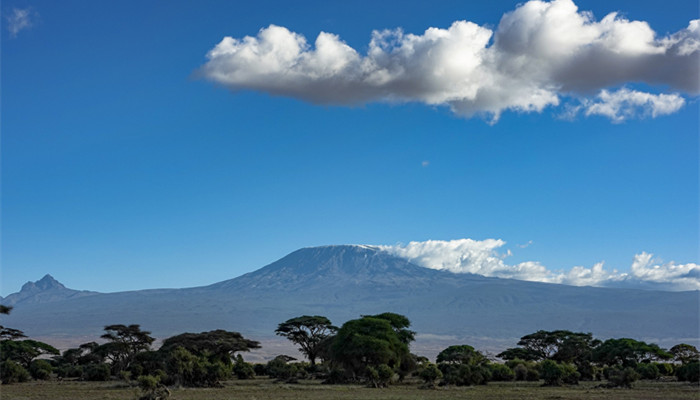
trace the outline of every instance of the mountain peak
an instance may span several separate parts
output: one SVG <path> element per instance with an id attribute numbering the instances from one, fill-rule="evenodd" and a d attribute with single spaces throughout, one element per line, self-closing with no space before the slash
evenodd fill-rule
<path id="1" fill-rule="evenodd" d="M 65 289 L 65 286 L 58 281 L 49 274 L 46 274 L 44 277 L 37 281 L 33 282 L 28 282 L 23 285 L 21 291 L 22 292 L 30 291 L 31 292 L 44 291 L 54 289 Z"/>

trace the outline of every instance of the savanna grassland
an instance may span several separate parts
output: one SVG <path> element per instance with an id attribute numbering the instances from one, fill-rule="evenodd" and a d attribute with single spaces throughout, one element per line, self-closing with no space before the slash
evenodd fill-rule
<path id="1" fill-rule="evenodd" d="M 663 400 L 686 399 L 700 399 L 700 387 L 684 382 L 638 381 L 632 389 L 610 389 L 598 388 L 599 382 L 582 382 L 578 385 L 555 387 L 542 387 L 540 382 L 491 382 L 485 385 L 462 387 L 440 387 L 436 389 L 419 389 L 419 381 L 393 385 L 387 388 L 378 389 L 357 385 L 325 385 L 313 380 L 304 380 L 297 384 L 280 384 L 264 377 L 250 380 L 231 380 L 223 382 L 223 388 L 172 388 L 169 400 L 222 400 L 235 399 L 256 400 L 269 399 L 292 400 L 306 399 L 343 400 L 357 399 L 378 400 L 486 399 L 610 399 L 621 400 L 630 399 Z M 89 399 L 130 400 L 139 398 L 140 389 L 123 382 L 89 382 L 65 380 L 61 381 L 34 381 L 20 384 L 4 385 L 0 388 L 0 397 L 4 400 L 85 400 Z"/>

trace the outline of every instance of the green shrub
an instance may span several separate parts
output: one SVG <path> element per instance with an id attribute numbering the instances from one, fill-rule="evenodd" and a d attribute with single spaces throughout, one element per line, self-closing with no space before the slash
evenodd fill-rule
<path id="1" fill-rule="evenodd" d="M 288 364 L 285 358 L 279 356 L 274 359 L 268 362 L 266 369 L 267 369 L 267 375 L 271 378 L 286 381 L 292 380 L 296 375 L 297 371 L 297 367 L 293 364 Z"/>
<path id="2" fill-rule="evenodd" d="M 252 379 L 255 375 L 255 371 L 252 364 L 248 363 L 244 361 L 241 355 L 238 355 L 235 363 L 233 367 L 233 372 L 237 377 L 239 379 Z"/>
<path id="3" fill-rule="evenodd" d="M 530 361 L 526 361 L 515 358 L 517 359 L 510 360 L 505 363 L 505 365 L 512 369 L 515 375 L 515 380 L 520 381 L 537 381 L 540 379 L 540 375 L 537 366 L 534 362 Z"/>
<path id="4" fill-rule="evenodd" d="M 677 368 L 676 375 L 679 381 L 700 382 L 700 362 L 690 362 Z"/>
<path id="5" fill-rule="evenodd" d="M 343 368 L 337 367 L 333 367 L 329 372 L 326 379 L 322 382 L 325 384 L 337 384 L 344 383 L 348 382 L 347 372 Z"/>
<path id="6" fill-rule="evenodd" d="M 641 379 L 654 380 L 659 378 L 660 374 L 658 367 L 654 364 L 648 363 L 641 363 L 636 366 L 635 370 L 639 374 Z"/>
<path id="7" fill-rule="evenodd" d="M 253 365 L 254 372 L 256 376 L 263 376 L 267 375 L 267 371 L 266 364 L 261 364 L 257 363 Z"/>
<path id="8" fill-rule="evenodd" d="M 443 380 L 441 384 L 446 385 L 450 385 L 465 386 L 485 384 L 491 379 L 491 373 L 488 367 L 479 365 L 457 364 L 440 363 L 438 366 L 443 374 Z"/>
<path id="9" fill-rule="evenodd" d="M 50 378 L 52 371 L 53 373 L 53 368 L 50 363 L 46 360 L 42 359 L 36 359 L 31 362 L 29 369 L 29 371 L 32 377 L 37 380 L 46 380 Z"/>
<path id="10" fill-rule="evenodd" d="M 621 387 L 630 388 L 632 387 L 632 383 L 639 379 L 640 375 L 636 371 L 630 367 L 625 368 L 614 368 L 606 369 L 607 373 L 606 375 L 608 380 L 608 387 Z"/>
<path id="11" fill-rule="evenodd" d="M 25 382 L 29 380 L 30 376 L 29 372 L 23 367 L 19 364 L 11 360 L 6 360 L 0 364 L 0 376 L 3 384 L 8 384 L 21 382 Z"/>
<path id="12" fill-rule="evenodd" d="M 143 393 L 139 398 L 139 400 L 164 400 L 170 396 L 170 392 L 165 386 L 160 383 L 160 377 L 156 376 L 146 375 L 141 375 L 138 379 L 139 387 Z"/>
<path id="13" fill-rule="evenodd" d="M 506 365 L 502 364 L 492 363 L 488 365 L 491 373 L 491 381 L 511 381 L 515 379 L 515 374 L 513 370 Z"/>
<path id="14" fill-rule="evenodd" d="M 84 368 L 83 379 L 89 381 L 108 381 L 111 377 L 111 370 L 109 365 L 104 363 L 97 364 L 89 364 Z"/>
<path id="15" fill-rule="evenodd" d="M 674 369 L 672 364 L 668 363 L 654 363 L 658 369 L 660 374 L 663 376 L 673 376 L 674 374 Z"/>
<path id="16" fill-rule="evenodd" d="M 79 366 L 65 365 L 56 369 L 57 376 L 61 378 L 81 378 L 83 375 L 83 366 L 77 365 Z"/>
<path id="17" fill-rule="evenodd" d="M 432 388 L 435 386 L 435 382 L 439 379 L 443 377 L 442 372 L 438 369 L 436 365 L 432 363 L 429 363 L 423 367 L 419 373 L 419 377 L 425 382 L 425 386 Z"/>
<path id="18" fill-rule="evenodd" d="M 581 376 L 574 365 L 566 363 L 559 364 L 551 360 L 544 360 L 539 364 L 541 377 L 544 381 L 544 386 L 559 386 L 565 383 L 570 384 L 577 384 Z"/>

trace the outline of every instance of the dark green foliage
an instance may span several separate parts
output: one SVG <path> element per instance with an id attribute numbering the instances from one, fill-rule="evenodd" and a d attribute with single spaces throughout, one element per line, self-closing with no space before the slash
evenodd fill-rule
<path id="1" fill-rule="evenodd" d="M 440 383 L 444 385 L 469 386 L 474 385 L 487 384 L 491 377 L 490 369 L 484 365 L 453 364 L 442 363 L 437 366 L 441 371 L 443 375 L 443 381 Z"/>
<path id="2" fill-rule="evenodd" d="M 14 307 L 10 306 L 0 305 L 0 314 L 10 314 L 10 313 L 13 308 Z"/>
<path id="3" fill-rule="evenodd" d="M 129 368 L 133 378 L 136 378 L 141 375 L 154 375 L 157 370 L 162 370 L 164 367 L 164 363 L 167 356 L 164 352 L 148 350 L 150 351 L 142 351 L 135 355 Z"/>
<path id="4" fill-rule="evenodd" d="M 42 359 L 38 359 L 32 361 L 29 368 L 29 371 L 32 377 L 37 380 L 46 380 L 50 378 L 52 371 L 53 373 L 53 368 L 50 363 L 46 360 Z"/>
<path id="5" fill-rule="evenodd" d="M 219 361 L 211 361 L 203 356 L 197 356 L 191 353 L 183 347 L 177 347 L 169 352 L 165 363 L 168 383 L 176 385 L 180 385 L 188 387 L 207 387 L 220 386 L 220 381 L 231 375 L 230 367 Z"/>
<path id="6" fill-rule="evenodd" d="M 3 384 L 10 384 L 14 383 L 25 382 L 29 380 L 30 376 L 29 372 L 21 365 L 14 361 L 8 359 L 0 363 L 0 376 Z"/>
<path id="7" fill-rule="evenodd" d="M 267 375 L 267 369 L 266 364 L 259 364 L 257 363 L 253 365 L 254 372 L 256 376 L 263 376 Z"/>
<path id="8" fill-rule="evenodd" d="M 561 363 L 561 364 L 551 360 L 544 360 L 539 364 L 540 376 L 544 381 L 544 386 L 559 386 L 565 383 L 568 384 L 577 384 L 580 376 L 574 365 L 566 363 Z"/>
<path id="9" fill-rule="evenodd" d="M 252 364 L 248 363 L 244 361 L 241 355 L 237 355 L 237 357 L 233 367 L 233 372 L 237 377 L 239 379 L 251 379 L 255 377 L 255 371 Z"/>
<path id="10" fill-rule="evenodd" d="M 366 375 L 369 385 L 376 388 L 380 388 L 387 387 L 391 380 L 394 375 L 394 372 L 392 368 L 385 364 L 381 364 L 376 367 L 368 366 L 365 376 Z"/>
<path id="11" fill-rule="evenodd" d="M 334 367 L 330 369 L 327 378 L 322 382 L 325 384 L 337 384 L 346 383 L 348 380 L 348 373 L 342 368 L 338 367 Z"/>
<path id="12" fill-rule="evenodd" d="M 85 366 L 83 370 L 83 379 L 89 381 L 108 381 L 111 377 L 111 372 L 110 365 L 103 363 L 97 364 L 90 364 Z"/>
<path id="13" fill-rule="evenodd" d="M 654 363 L 659 371 L 660 375 L 663 376 L 673 376 L 674 374 L 674 369 L 672 364 L 666 363 Z"/>
<path id="14" fill-rule="evenodd" d="M 49 354 L 58 355 L 59 351 L 52 346 L 42 342 L 33 340 L 3 340 L 0 344 L 0 356 L 3 361 L 8 360 L 14 361 L 20 364 L 26 369 L 28 369 L 31 362 L 36 358 L 42 355 L 47 355 Z"/>
<path id="15" fill-rule="evenodd" d="M 156 376 L 147 375 L 143 375 L 138 378 L 139 387 L 141 390 L 142 394 L 139 398 L 139 400 L 162 400 L 167 398 L 170 396 L 170 392 L 165 386 L 160 383 L 160 377 Z"/>
<path id="16" fill-rule="evenodd" d="M 389 322 L 391 326 L 394 330 L 398 336 L 400 341 L 405 344 L 408 345 L 415 340 L 415 332 L 408 329 L 410 326 L 410 320 L 406 317 L 402 315 L 390 312 L 386 312 L 381 314 L 362 317 L 369 317 L 383 319 Z"/>
<path id="17" fill-rule="evenodd" d="M 275 332 L 278 335 L 286 337 L 294 343 L 300 346 L 299 350 L 308 357 L 311 365 L 315 365 L 315 360 L 319 355 L 323 355 L 322 348 L 322 344 L 326 338 L 332 335 L 337 331 L 337 327 L 333 326 L 328 318 L 321 316 L 310 316 L 304 315 L 304 316 L 293 318 L 279 324 Z"/>
<path id="18" fill-rule="evenodd" d="M 425 383 L 425 387 L 430 388 L 434 388 L 435 382 L 443 377 L 442 373 L 435 364 L 431 363 L 427 363 L 427 365 L 424 365 L 420 371 L 419 376 Z"/>
<path id="19" fill-rule="evenodd" d="M 540 376 L 539 371 L 536 364 L 531 361 L 527 361 L 519 359 L 516 359 L 505 362 L 507 366 L 512 369 L 515 375 L 515 380 L 520 381 L 535 381 L 539 380 Z"/>
<path id="20" fill-rule="evenodd" d="M 133 360 L 138 353 L 149 349 L 155 339 L 150 336 L 150 332 L 141 330 L 139 324 L 125 325 L 119 324 L 106 326 L 104 329 L 106 333 L 100 337 L 109 341 L 92 351 L 111 361 L 112 370 L 116 374 L 129 368 Z"/>
<path id="21" fill-rule="evenodd" d="M 385 364 L 394 370 L 400 368 L 401 361 L 410 355 L 406 341 L 412 338 L 412 332 L 406 330 L 409 321 L 405 317 L 398 318 L 397 314 L 385 313 L 378 316 L 367 316 L 346 322 L 339 330 L 333 341 L 332 350 L 332 358 L 334 362 L 341 365 L 354 376 L 364 376 L 368 366 L 377 367 L 381 364 Z"/>
<path id="22" fill-rule="evenodd" d="M 660 374 L 658 367 L 652 363 L 641 363 L 636 366 L 635 371 L 639 374 L 641 379 L 654 380 L 659 378 Z"/>
<path id="23" fill-rule="evenodd" d="M 669 353 L 672 354 L 674 360 L 680 362 L 684 364 L 700 361 L 700 353 L 696 347 L 688 344 L 683 343 L 673 346 L 669 351 Z"/>
<path id="24" fill-rule="evenodd" d="M 633 368 L 629 367 L 614 367 L 606 369 L 605 374 L 608 381 L 608 387 L 616 387 L 631 388 L 633 382 L 637 381 L 641 377 Z"/>
<path id="25" fill-rule="evenodd" d="M 676 370 L 676 375 L 679 381 L 686 381 L 695 383 L 700 382 L 700 362 L 690 362 L 679 367 L 677 371 Z"/>
<path id="26" fill-rule="evenodd" d="M 197 356 L 205 356 L 212 362 L 218 361 L 228 365 L 232 364 L 231 360 L 237 352 L 260 348 L 259 342 L 247 339 L 237 332 L 222 330 L 216 330 L 200 333 L 185 333 L 166 339 L 158 351 L 166 355 L 180 346 L 185 349 L 190 353 Z"/>
<path id="27" fill-rule="evenodd" d="M 487 364 L 490 370 L 491 374 L 491 381 L 511 381 L 515 379 L 515 373 L 507 365 L 494 363 L 489 363 L 491 364 Z"/>
<path id="28" fill-rule="evenodd" d="M 485 364 L 488 360 L 479 352 L 475 350 L 472 346 L 466 345 L 454 345 L 445 349 L 439 353 L 436 360 L 438 364 L 442 363 L 455 364 L 459 364 L 480 365 Z"/>
<path id="29" fill-rule="evenodd" d="M 648 362 L 660 359 L 669 359 L 673 356 L 655 344 L 650 344 L 632 339 L 626 338 L 620 339 L 611 339 L 607 340 L 595 349 L 593 356 L 594 361 L 610 366 L 634 367 L 641 362 Z"/>
<path id="30" fill-rule="evenodd" d="M 294 360 L 294 358 L 288 356 L 280 355 L 269 361 L 266 367 L 268 377 L 281 381 L 292 382 L 296 380 L 298 369 L 297 365 L 288 363 L 288 361 Z"/>
<path id="31" fill-rule="evenodd" d="M 590 380 L 594 379 L 596 371 L 591 362 L 593 358 L 593 349 L 600 344 L 599 340 L 593 338 L 591 333 L 578 333 L 565 330 L 547 331 L 541 330 L 532 334 L 523 336 L 517 344 L 522 347 L 508 349 L 496 356 L 506 360 L 513 360 L 517 359 L 530 361 L 537 360 L 551 360 L 561 364 L 573 364 L 577 370 L 577 374 L 567 374 L 569 381 L 577 383 L 579 378 Z M 520 378 L 524 373 L 521 368 Z"/>
<path id="32" fill-rule="evenodd" d="M 82 365 L 78 365 L 80 366 L 68 365 L 61 365 L 56 370 L 58 377 L 63 378 L 82 378 L 84 370 Z"/>

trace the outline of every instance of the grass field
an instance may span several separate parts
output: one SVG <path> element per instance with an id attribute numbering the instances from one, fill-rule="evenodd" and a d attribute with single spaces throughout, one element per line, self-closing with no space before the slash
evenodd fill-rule
<path id="1" fill-rule="evenodd" d="M 537 383 L 503 382 L 492 382 L 485 386 L 440 388 L 433 390 L 418 389 L 418 383 L 394 385 L 386 389 L 374 389 L 356 385 L 323 385 L 316 381 L 303 381 L 298 384 L 279 384 L 267 379 L 257 379 L 245 381 L 234 380 L 225 382 L 223 388 L 193 389 L 183 388 L 171 390 L 173 400 L 217 400 L 240 399 L 251 400 L 274 399 L 296 400 L 307 399 L 347 400 L 354 399 L 391 400 L 470 399 L 618 399 L 672 400 L 677 399 L 700 399 L 700 389 L 688 383 L 637 381 L 632 389 L 608 389 L 596 388 L 597 382 L 583 382 L 578 386 L 553 387 L 542 387 Z M 0 386 L 0 396 L 1 400 L 38 400 L 127 399 L 132 400 L 138 398 L 139 390 L 122 382 L 35 381 L 26 383 Z"/>

